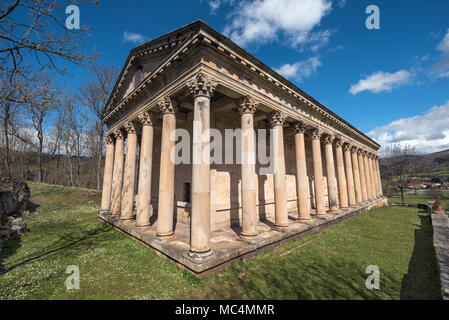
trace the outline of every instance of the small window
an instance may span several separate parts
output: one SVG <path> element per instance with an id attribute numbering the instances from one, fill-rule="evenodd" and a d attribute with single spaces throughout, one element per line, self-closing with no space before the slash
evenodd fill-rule
<path id="1" fill-rule="evenodd" d="M 191 201 L 191 184 L 189 183 L 184 183 L 183 186 L 183 201 L 187 203 L 190 203 Z"/>

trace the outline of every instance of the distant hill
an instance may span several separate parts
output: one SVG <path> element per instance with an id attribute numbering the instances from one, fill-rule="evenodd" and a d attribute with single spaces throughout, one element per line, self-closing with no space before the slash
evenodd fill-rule
<path id="1" fill-rule="evenodd" d="M 449 149 L 447 150 L 422 155 L 420 161 L 421 161 L 421 165 L 417 173 L 421 176 L 434 177 L 438 177 L 444 181 L 449 181 Z M 382 171 L 383 163 L 383 159 L 380 159 L 380 165 Z"/>

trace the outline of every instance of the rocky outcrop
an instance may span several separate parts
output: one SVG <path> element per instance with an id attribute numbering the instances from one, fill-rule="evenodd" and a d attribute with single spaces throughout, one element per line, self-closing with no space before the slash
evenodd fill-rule
<path id="1" fill-rule="evenodd" d="M 21 215 L 26 208 L 31 195 L 27 184 L 21 180 L 8 178 L 1 178 L 0 181 L 0 250 L 1 248 L 1 243 L 13 237 L 22 235 L 26 230 L 26 226 Z"/>

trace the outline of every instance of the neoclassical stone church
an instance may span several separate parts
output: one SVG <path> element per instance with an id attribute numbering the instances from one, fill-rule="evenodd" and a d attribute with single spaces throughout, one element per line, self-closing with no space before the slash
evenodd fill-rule
<path id="1" fill-rule="evenodd" d="M 107 144 L 100 218 L 126 234 L 141 242 L 163 257 L 199 276 L 205 275 L 357 214 L 387 204 L 382 192 L 377 151 L 380 145 L 230 40 L 201 21 L 196 21 L 131 50 L 108 101 L 103 121 L 107 126 Z M 210 129 L 214 129 L 226 136 L 226 129 L 241 129 L 244 133 L 238 145 L 236 136 L 232 154 L 222 154 L 223 161 L 204 161 L 201 155 L 210 152 Z M 190 134 L 189 163 L 174 164 L 173 151 L 177 142 L 174 132 L 181 129 Z M 256 156 L 262 147 L 258 139 L 261 134 L 267 135 L 265 151 L 274 164 L 274 170 L 263 170 L 268 166 Z"/>

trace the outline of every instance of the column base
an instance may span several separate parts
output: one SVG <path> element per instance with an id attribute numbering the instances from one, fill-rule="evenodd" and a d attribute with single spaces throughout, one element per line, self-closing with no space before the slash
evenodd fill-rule
<path id="1" fill-rule="evenodd" d="M 196 264 L 201 264 L 208 261 L 212 260 L 216 257 L 215 256 L 214 252 L 210 249 L 209 250 L 202 252 L 198 252 L 190 250 L 185 252 L 184 251 L 183 257 L 192 262 Z"/>
<path id="2" fill-rule="evenodd" d="M 272 227 L 272 229 L 280 232 L 284 232 L 288 231 L 289 225 L 290 224 L 285 224 L 287 225 L 276 225 Z"/>
<path id="3" fill-rule="evenodd" d="M 146 229 L 150 229 L 151 228 L 151 224 L 147 223 L 149 224 L 143 225 L 137 225 L 133 226 L 133 228 L 132 229 L 137 231 L 141 231 Z"/>
<path id="4" fill-rule="evenodd" d="M 259 238 L 257 232 L 256 234 L 250 235 L 240 234 L 238 239 L 237 240 L 250 244 L 252 244 L 256 243 L 260 241 L 260 236 Z"/>
<path id="5" fill-rule="evenodd" d="M 313 222 L 311 218 L 307 219 L 305 219 L 299 218 L 298 222 L 301 224 L 309 225 L 313 224 Z"/>
<path id="6" fill-rule="evenodd" d="M 174 232 L 170 232 L 168 233 L 157 233 L 156 236 L 156 241 L 163 242 L 171 241 L 175 239 L 175 237 Z"/>

